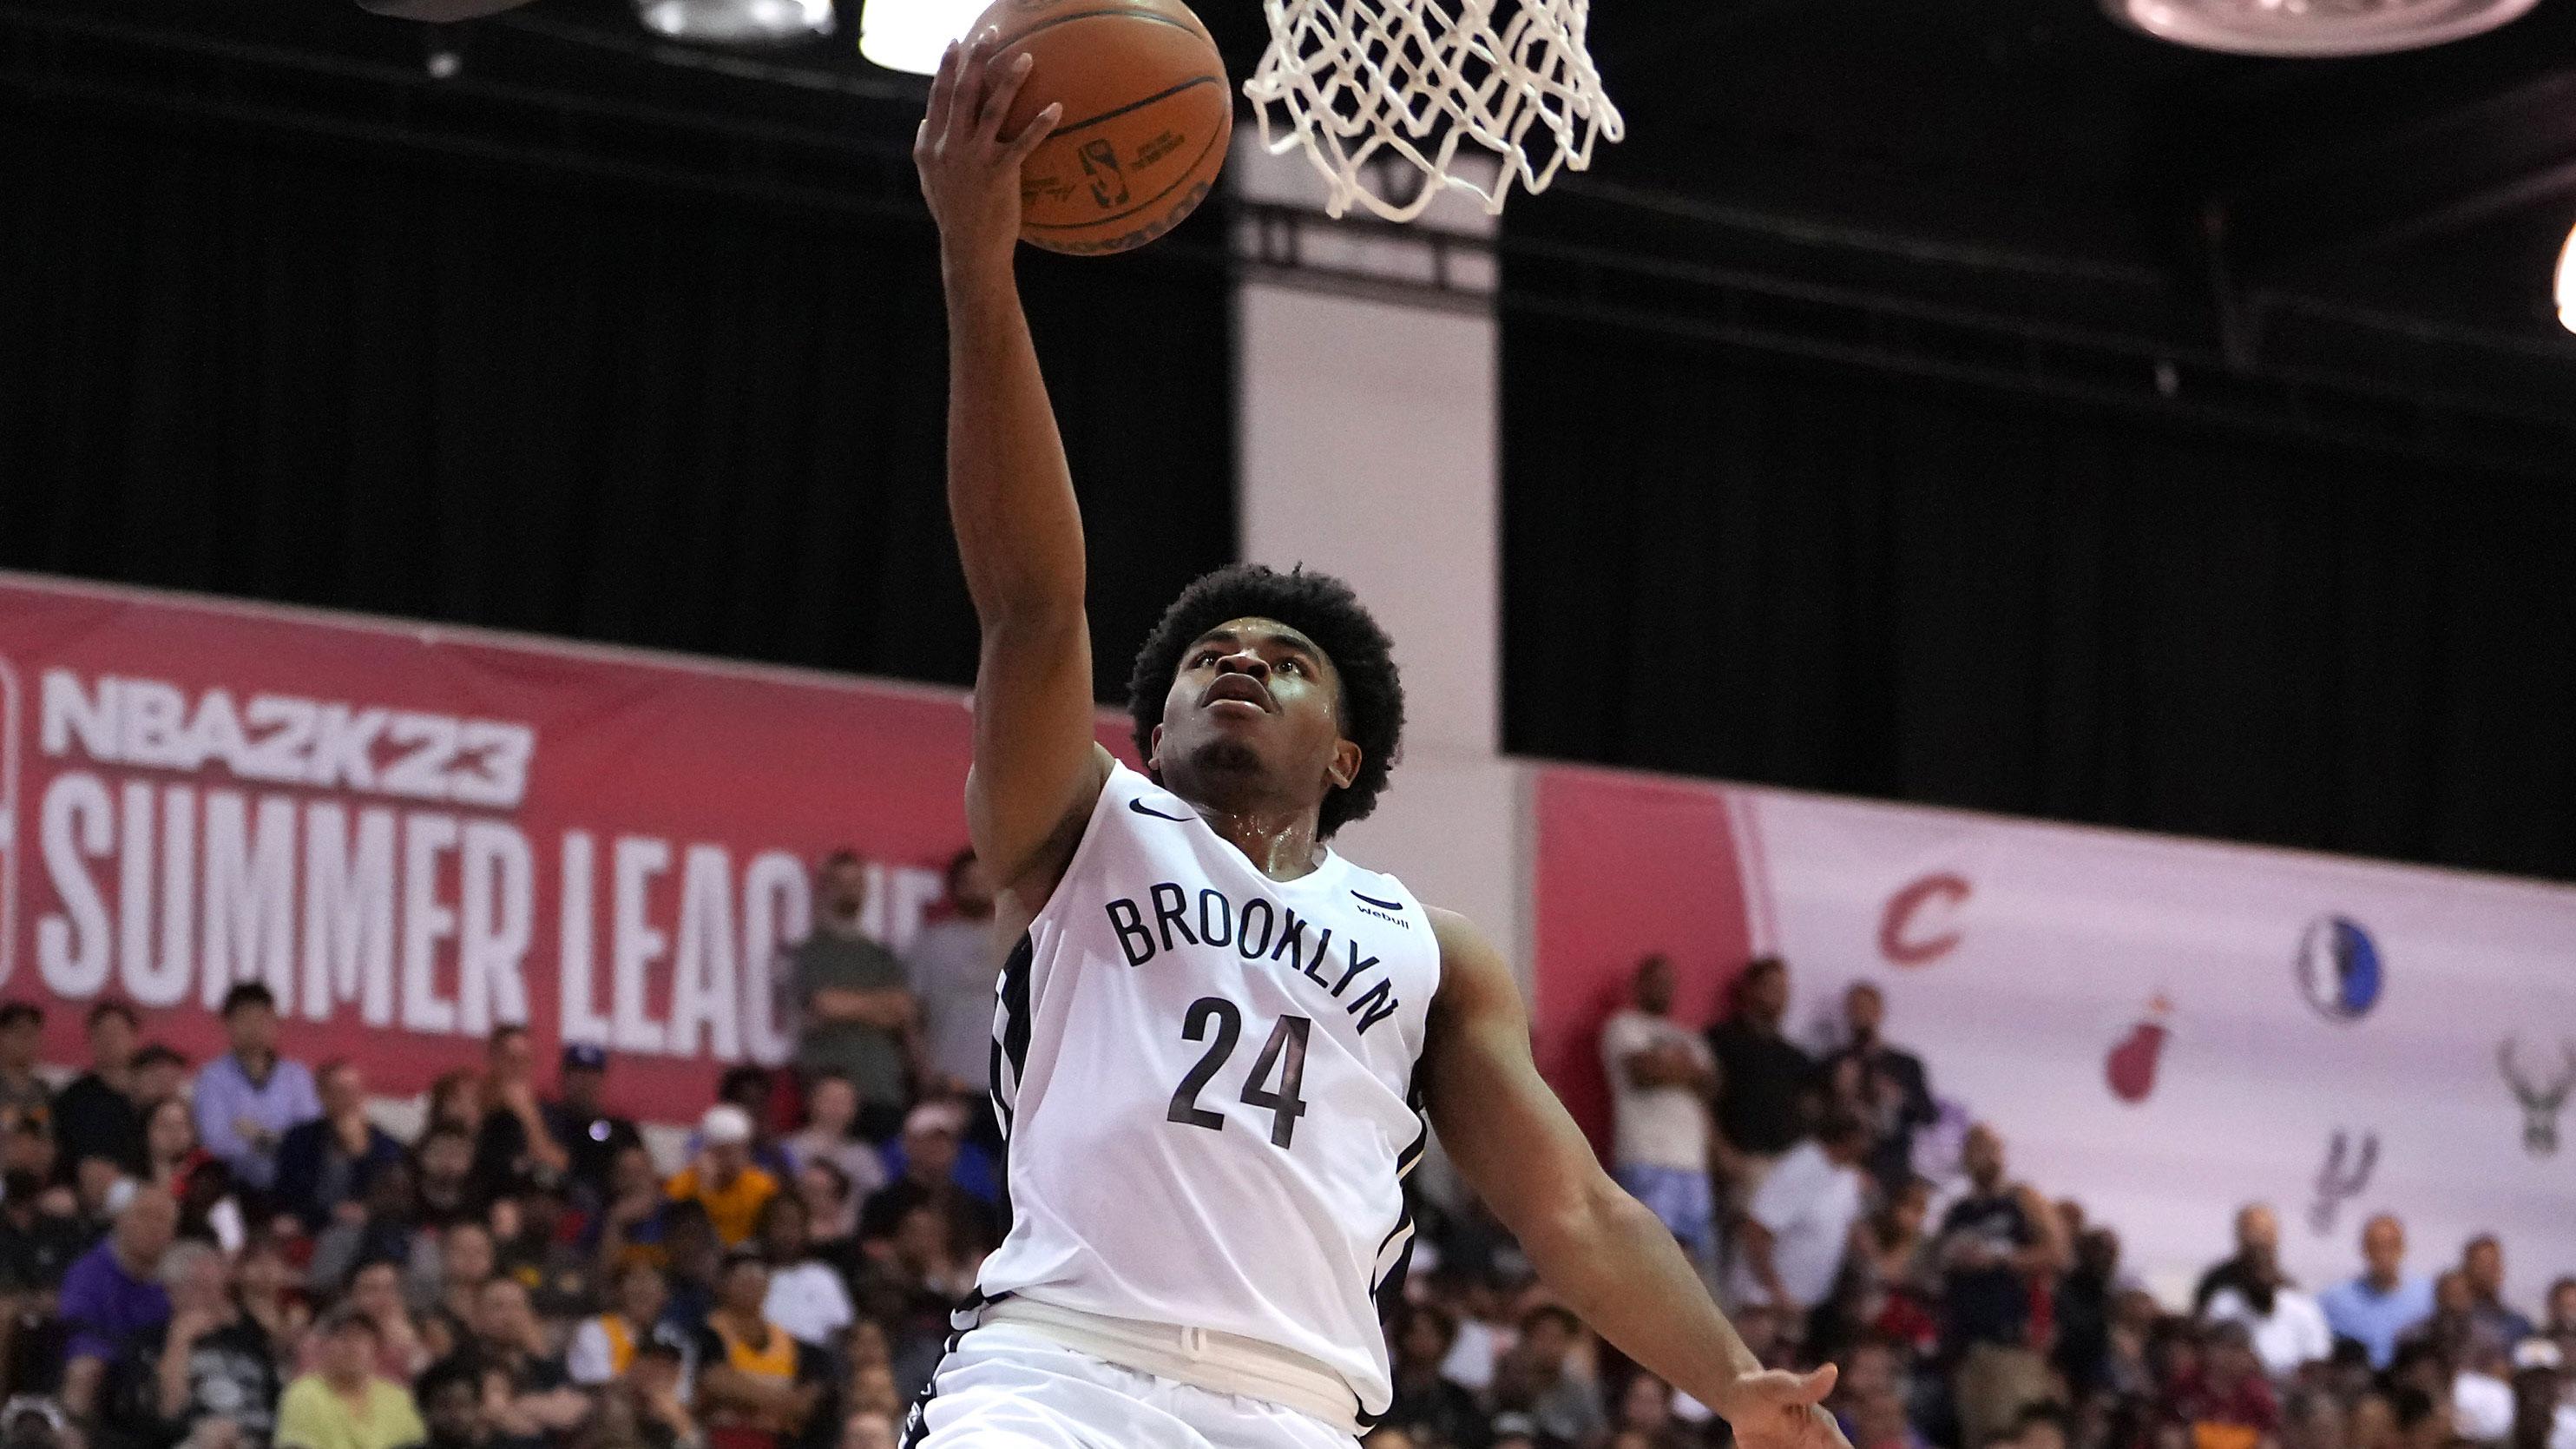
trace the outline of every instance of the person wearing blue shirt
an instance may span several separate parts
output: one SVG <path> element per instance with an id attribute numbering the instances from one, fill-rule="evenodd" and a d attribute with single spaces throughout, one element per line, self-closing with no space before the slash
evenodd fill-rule
<path id="1" fill-rule="evenodd" d="M 2366 1349 L 2373 1369 L 2387 1369 L 2402 1335 L 2430 1317 L 2435 1307 L 2433 1285 L 2429 1278 L 2406 1279 L 2400 1272 L 2405 1252 L 2404 1228 L 2396 1217 L 2381 1213 L 2364 1224 L 2361 1241 L 2366 1270 L 2362 1276 L 2331 1286 L 2318 1299 L 2332 1333 L 2356 1341 Z"/>
<path id="2" fill-rule="evenodd" d="M 198 1077 L 193 1102 L 200 1145 L 229 1166 L 235 1184 L 263 1195 L 274 1186 L 278 1148 L 289 1129 L 321 1117 L 322 1111 L 311 1073 L 302 1063 L 281 1058 L 276 1049 L 278 1017 L 274 995 L 259 981 L 235 984 L 224 998 L 221 1014 L 233 1051 L 208 1064 Z"/>

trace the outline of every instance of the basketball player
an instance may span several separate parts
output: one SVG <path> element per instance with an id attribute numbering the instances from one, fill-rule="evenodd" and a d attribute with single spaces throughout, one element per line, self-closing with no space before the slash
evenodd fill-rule
<path id="1" fill-rule="evenodd" d="M 1508 965 L 1472 925 L 1330 849 L 1336 828 L 1367 813 L 1386 781 L 1401 727 L 1401 696 L 1386 637 L 1339 581 L 1237 566 L 1198 580 L 1170 610 L 1135 662 L 1131 702 L 1148 771 L 1128 770 L 1095 742 L 1082 522 L 1014 280 L 1021 161 L 1062 117 L 1050 106 L 1019 136 L 999 134 L 1026 67 L 991 68 L 981 42 L 944 57 L 915 149 L 924 191 L 940 229 L 952 342 L 948 501 L 982 636 L 967 803 L 973 847 L 1003 885 L 1004 931 L 1023 932 L 1003 974 L 991 1067 L 1017 1219 L 959 1315 L 961 1329 L 905 1429 L 910 1449 L 1344 1449 L 1391 1397 L 1378 1308 L 1400 1290 L 1411 1230 L 1401 1182 L 1426 1145 L 1418 1101 L 1466 1178 L 1509 1227 L 1550 1288 L 1641 1364 L 1724 1414 L 1747 1449 L 1841 1449 L 1842 1437 L 1818 1405 L 1835 1374 L 1762 1371 L 1654 1215 L 1614 1185 L 1533 1066 L 1526 1020 Z"/>

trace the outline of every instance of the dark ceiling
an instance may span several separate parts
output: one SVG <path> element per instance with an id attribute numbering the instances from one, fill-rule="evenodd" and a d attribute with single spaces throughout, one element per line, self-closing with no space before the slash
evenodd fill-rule
<path id="1" fill-rule="evenodd" d="M 2426 427 L 2409 410 L 2432 398 L 2454 414 L 2426 444 L 2491 430 L 2560 459 L 2576 421 L 2576 341 L 2556 326 L 2547 295 L 2552 261 L 2576 216 L 2576 0 L 2553 0 L 2496 33 L 2427 52 L 2341 61 L 2254 60 L 2191 52 L 2122 30 L 2088 0 L 1608 0 L 1595 13 L 1592 39 L 1629 131 L 1590 171 L 1512 209 L 1504 243 L 1540 260 L 1505 275 L 1540 305 L 1607 295 L 1642 321 L 1690 313 L 1670 299 L 1696 287 L 1714 318 L 1768 309 L 1773 332 L 1847 332 L 1856 346 L 1971 349 L 2031 370 L 2091 368 L 2126 385 L 2213 396 L 2260 385 L 2275 410 L 2396 409 L 2395 428 Z M 639 31 L 627 0 L 542 0 L 512 15 L 445 28 L 378 19 L 341 0 L 0 0 L 0 82 L 111 104 L 158 105 L 311 129 L 892 211 L 914 208 L 905 154 L 922 82 L 870 68 L 851 51 L 858 0 L 843 0 L 843 36 L 782 53 L 739 55 L 660 44 Z M 1266 38 L 1256 0 L 1202 1 L 1238 75 L 1251 68 Z M 431 80 L 423 61 L 435 49 L 459 54 L 453 79 Z M 1165 245 L 1218 250 L 1214 226 L 1200 224 Z M 1590 270 L 1551 277 L 1550 257 Z"/>

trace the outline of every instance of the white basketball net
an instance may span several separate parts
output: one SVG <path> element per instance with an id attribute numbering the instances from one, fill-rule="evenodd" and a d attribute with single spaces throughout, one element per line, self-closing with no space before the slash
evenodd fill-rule
<path id="1" fill-rule="evenodd" d="M 1328 213 L 1339 218 L 1355 202 L 1392 221 L 1411 221 L 1447 186 L 1463 187 L 1483 198 L 1486 212 L 1499 214 L 1515 181 L 1532 194 L 1546 189 L 1561 168 L 1587 169 L 1596 137 L 1620 140 L 1624 124 L 1603 90 L 1585 43 L 1588 0 L 1264 0 L 1274 41 L 1243 91 L 1256 107 L 1265 143 L 1275 155 L 1300 144 L 1329 184 Z M 1463 141 L 1500 156 L 1502 168 L 1489 187 L 1453 169 Z M 1273 105 L 1284 111 L 1284 133 L 1273 134 Z M 1516 12 L 1499 29 L 1496 10 Z"/>

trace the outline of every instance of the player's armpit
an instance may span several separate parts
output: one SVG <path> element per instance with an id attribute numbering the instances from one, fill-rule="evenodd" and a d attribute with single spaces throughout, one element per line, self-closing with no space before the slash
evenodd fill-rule
<path id="1" fill-rule="evenodd" d="M 1429 911 L 1442 950 L 1442 981 L 1433 1005 L 1424 1068 L 1431 1123 L 1462 1175 L 1514 1234 L 1546 1286 L 1625 1354 L 1730 1419 L 1741 1449 L 1849 1449 L 1832 1420 L 1816 1406 L 1834 1382 L 1830 1368 L 1806 1376 L 1763 1370 L 1709 1296 L 1697 1273 L 1656 1217 L 1608 1179 L 1584 1136 L 1537 1071 L 1530 1049 L 1528 1020 L 1507 962 L 1469 923 L 1452 912 Z"/>

